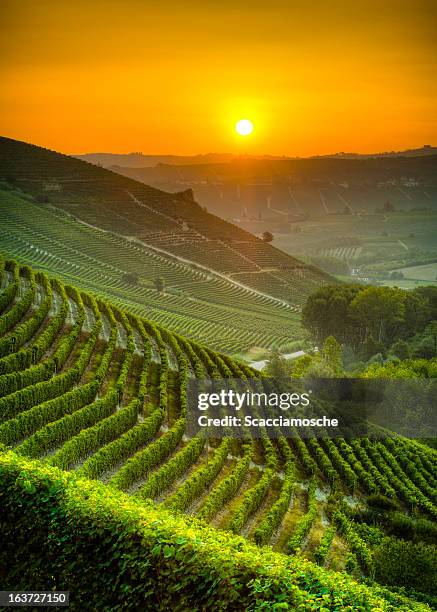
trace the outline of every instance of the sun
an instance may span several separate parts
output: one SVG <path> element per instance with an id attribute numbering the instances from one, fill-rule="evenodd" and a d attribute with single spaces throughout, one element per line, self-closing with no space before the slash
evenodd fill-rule
<path id="1" fill-rule="evenodd" d="M 237 133 L 242 136 L 246 136 L 252 133 L 253 129 L 253 125 L 251 121 L 247 119 L 241 119 L 236 123 L 235 128 Z"/>

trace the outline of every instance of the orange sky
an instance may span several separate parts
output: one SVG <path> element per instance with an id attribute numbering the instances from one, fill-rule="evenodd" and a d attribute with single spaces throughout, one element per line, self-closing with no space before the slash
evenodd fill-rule
<path id="1" fill-rule="evenodd" d="M 345 151 L 379 151 L 437 144 L 437 3 L 433 0 L 246 0 L 73 0 L 2 0 L 0 4 L 0 133 L 69 153 L 97 151 L 191 154 L 214 151 L 306 155 Z M 254 121 L 254 133 L 245 139 L 234 134 L 233 124 L 244 116 Z"/>

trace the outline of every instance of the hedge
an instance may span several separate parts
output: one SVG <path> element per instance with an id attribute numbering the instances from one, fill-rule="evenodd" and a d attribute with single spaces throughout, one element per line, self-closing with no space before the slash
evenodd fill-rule
<path id="1" fill-rule="evenodd" d="M 19 288 L 20 279 L 19 276 L 19 266 L 13 261 L 9 261 L 4 264 L 4 270 L 8 268 L 8 271 L 12 273 L 13 277 L 13 282 L 10 282 L 5 289 L 0 295 L 0 314 L 12 303 L 15 298 Z"/>
<path id="2" fill-rule="evenodd" d="M 44 288 L 45 297 L 29 318 L 16 326 L 14 330 L 10 332 L 0 339 L 0 357 L 4 356 L 16 350 L 31 338 L 40 326 L 46 317 L 52 305 L 52 294 L 50 282 L 46 276 L 40 272 L 35 274 L 36 281 L 32 279 L 31 284 L 34 295 L 36 292 L 36 282 Z"/>
<path id="3" fill-rule="evenodd" d="M 157 465 L 164 459 L 174 450 L 181 440 L 185 429 L 185 419 L 179 419 L 169 430 L 150 444 L 129 458 L 116 474 L 110 479 L 109 484 L 121 489 L 127 489 L 131 486 L 138 480 L 144 477 L 151 469 Z M 162 411 L 154 411 L 149 419 L 153 419 L 156 414 Z"/>
<path id="4" fill-rule="evenodd" d="M 71 594 L 70 610 L 93 611 L 177 610 L 181 611 L 222 610 L 232 611 L 279 610 L 358 610 L 370 612 L 381 610 L 427 611 L 428 607 L 388 591 L 359 584 L 346 574 L 328 572 L 304 559 L 292 558 L 250 544 L 242 538 L 208 527 L 189 517 L 173 516 L 162 507 L 146 504 L 97 482 L 80 479 L 73 473 L 68 473 L 17 456 L 9 451 L 0 454 L 0 541 L 0 569 L 3 590 L 69 590 Z"/>
<path id="5" fill-rule="evenodd" d="M 277 441 L 281 446 L 282 453 L 285 459 L 284 476 L 280 493 L 278 498 L 273 504 L 266 515 L 260 523 L 254 533 L 254 539 L 257 544 L 266 544 L 270 539 L 275 531 L 281 523 L 283 518 L 289 507 L 294 488 L 296 483 L 295 478 L 295 468 L 294 459 L 290 449 L 285 439 L 281 438 Z"/>
<path id="6" fill-rule="evenodd" d="M 178 488 L 173 495 L 167 497 L 163 503 L 165 506 L 173 511 L 182 511 L 186 509 L 190 503 L 206 490 L 211 483 L 218 475 L 226 461 L 232 441 L 228 438 L 224 438 L 219 446 L 215 451 L 213 457 L 209 460 L 207 464 L 195 470 Z"/>

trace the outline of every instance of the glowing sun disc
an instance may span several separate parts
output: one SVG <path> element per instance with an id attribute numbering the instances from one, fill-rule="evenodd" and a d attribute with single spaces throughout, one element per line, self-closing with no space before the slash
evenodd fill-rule
<path id="1" fill-rule="evenodd" d="M 246 136 L 252 133 L 253 129 L 253 125 L 251 121 L 247 119 L 240 119 L 236 124 L 235 128 L 237 133 L 242 136 Z"/>

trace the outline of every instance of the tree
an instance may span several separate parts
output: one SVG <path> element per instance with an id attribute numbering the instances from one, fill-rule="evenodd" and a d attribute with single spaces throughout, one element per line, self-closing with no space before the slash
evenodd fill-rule
<path id="1" fill-rule="evenodd" d="M 428 337 L 423 338 L 418 346 L 415 347 L 413 354 L 414 358 L 431 359 L 435 356 L 435 344 L 431 336 L 426 336 Z"/>
<path id="2" fill-rule="evenodd" d="M 334 336 L 329 336 L 326 340 L 323 347 L 322 352 L 322 358 L 326 365 L 338 376 L 342 371 L 342 349 L 340 345 L 337 341 Z"/>
<path id="3" fill-rule="evenodd" d="M 291 367 L 287 361 L 277 350 L 273 350 L 269 361 L 263 371 L 269 376 L 275 378 L 288 378 L 290 374 Z"/>
<path id="4" fill-rule="evenodd" d="M 413 292 L 407 292 L 405 295 L 404 305 L 405 303 L 405 315 L 404 336 L 408 336 L 416 334 L 418 332 L 423 330 L 430 319 L 430 312 L 431 310 L 429 302 L 426 297 L 425 297 L 419 293 Z"/>
<path id="5" fill-rule="evenodd" d="M 415 288 L 411 293 L 415 295 L 418 295 L 426 299 L 429 308 L 428 321 L 437 320 L 437 287 L 429 285 Z"/>
<path id="6" fill-rule="evenodd" d="M 273 241 L 274 237 L 272 233 L 268 231 L 264 231 L 262 235 L 262 240 L 267 243 L 269 243 Z"/>
<path id="7" fill-rule="evenodd" d="M 362 285 L 343 284 L 339 285 L 324 285 L 309 296 L 303 309 L 302 316 L 303 324 L 319 345 L 329 336 L 333 336 L 343 343 L 358 345 L 361 338 L 356 324 L 350 315 L 350 306 L 355 297 L 364 289 Z"/>
<path id="8" fill-rule="evenodd" d="M 160 293 L 164 291 L 165 289 L 165 281 L 163 277 L 161 276 L 159 276 L 155 278 L 155 282 L 154 280 L 156 290 Z"/>
<path id="9" fill-rule="evenodd" d="M 433 321 L 426 327 L 425 331 L 426 335 L 430 336 L 433 340 L 434 346 L 434 355 L 437 356 L 437 321 Z"/>
<path id="10" fill-rule="evenodd" d="M 336 339 L 332 335 L 326 340 L 322 349 L 318 354 L 312 355 L 305 355 L 296 360 L 293 365 L 292 378 L 333 378 L 343 376 L 342 352 L 342 348 Z"/>
<path id="11" fill-rule="evenodd" d="M 369 359 L 375 355 L 380 354 L 384 352 L 384 346 L 381 342 L 377 342 L 372 335 L 369 335 L 363 343 L 362 345 L 361 354 L 364 359 Z"/>
<path id="12" fill-rule="evenodd" d="M 301 357 L 300 357 L 293 361 L 292 368 L 292 378 L 303 378 L 306 374 L 308 370 L 313 363 L 315 357 L 307 354 Z"/>
<path id="13" fill-rule="evenodd" d="M 371 334 L 380 342 L 390 341 L 394 338 L 395 334 L 403 324 L 405 320 L 405 308 L 404 301 L 406 292 L 396 288 L 388 287 L 368 287 L 359 293 L 354 299 L 351 304 L 351 313 L 353 317 L 360 325 L 364 326 L 367 332 L 366 335 Z"/>
<path id="14" fill-rule="evenodd" d="M 402 360 L 410 359 L 411 355 L 410 348 L 407 342 L 403 340 L 399 340 L 393 344 L 390 349 L 390 353 L 395 356 Z"/>

